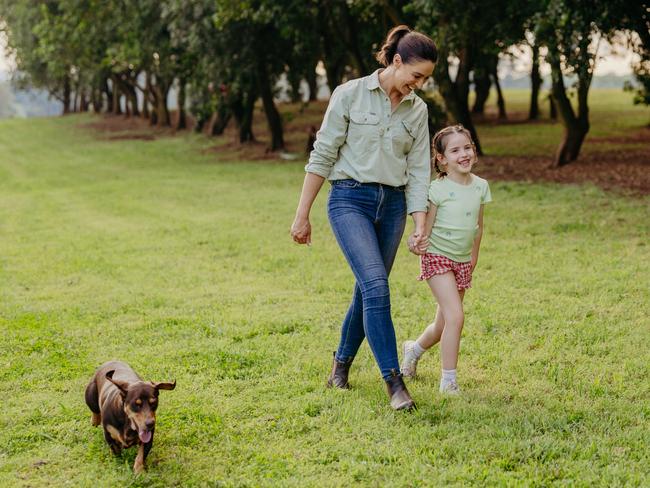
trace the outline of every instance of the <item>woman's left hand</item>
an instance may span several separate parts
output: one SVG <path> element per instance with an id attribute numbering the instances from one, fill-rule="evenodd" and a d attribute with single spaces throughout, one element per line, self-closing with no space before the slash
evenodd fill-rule
<path id="1" fill-rule="evenodd" d="M 415 232 L 409 236 L 407 241 L 410 252 L 414 254 L 419 255 L 425 254 L 427 249 L 428 245 L 427 239 L 421 234 Z"/>

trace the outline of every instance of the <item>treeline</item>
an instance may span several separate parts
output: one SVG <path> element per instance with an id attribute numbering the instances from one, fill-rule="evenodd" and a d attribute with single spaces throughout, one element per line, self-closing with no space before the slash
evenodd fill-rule
<path id="1" fill-rule="evenodd" d="M 64 113 L 90 110 L 146 117 L 155 125 L 172 125 L 167 99 L 170 89 L 175 86 L 178 94 L 177 129 L 187 127 L 186 106 L 196 121 L 195 128 L 218 134 L 234 119 L 241 143 L 254 140 L 252 119 L 255 103 L 261 99 L 271 135 L 271 150 L 284 149 L 283 123 L 274 99 L 278 78 L 285 76 L 294 99 L 300 99 L 299 87 L 304 80 L 309 88 L 309 100 L 315 100 L 317 87 L 316 65 L 323 62 L 330 90 L 346 79 L 368 74 L 378 67 L 372 55 L 391 26 L 405 23 L 432 36 L 441 51 L 434 75 L 435 85 L 443 99 L 448 120 L 463 123 L 474 135 L 480 152 L 481 146 L 471 116 L 482 112 L 492 84 L 499 94 L 499 116 L 507 116 L 497 74 L 498 57 L 514 45 L 528 44 L 532 51 L 530 119 L 539 117 L 540 68 L 542 50 L 552 70 L 551 99 L 566 130 L 555 160 L 560 166 L 576 159 L 589 128 L 587 97 L 596 61 L 596 39 L 610 39 L 616 34 L 638 32 L 636 49 L 647 61 L 650 23 L 648 5 L 627 0 L 486 0 L 480 1 L 414 0 L 67 0 L 0 0 L 0 27 L 6 34 L 23 84 L 44 88 L 63 103 Z M 563 74 L 572 74 L 577 80 L 574 87 L 566 87 Z M 475 91 L 474 106 L 469 105 L 470 89 Z M 572 105 L 569 92 L 575 91 L 577 103 Z"/>

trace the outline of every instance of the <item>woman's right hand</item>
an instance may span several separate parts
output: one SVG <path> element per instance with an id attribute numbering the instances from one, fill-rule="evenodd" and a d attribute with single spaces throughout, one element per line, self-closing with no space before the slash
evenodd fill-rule
<path id="1" fill-rule="evenodd" d="M 311 245 L 311 226 L 308 215 L 307 217 L 296 216 L 290 230 L 291 235 L 295 243 Z"/>

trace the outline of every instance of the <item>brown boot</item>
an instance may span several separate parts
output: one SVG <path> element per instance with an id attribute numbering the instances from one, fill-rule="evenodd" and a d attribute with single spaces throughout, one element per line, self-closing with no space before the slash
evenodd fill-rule
<path id="1" fill-rule="evenodd" d="M 351 358 L 344 362 L 337 360 L 334 351 L 334 356 L 332 370 L 328 379 L 327 384 L 328 388 L 334 387 L 344 389 L 350 389 L 350 386 L 348 382 L 348 376 L 350 367 L 354 358 Z"/>
<path id="2" fill-rule="evenodd" d="M 391 407 L 396 410 L 409 410 L 416 409 L 415 404 L 408 391 L 404 382 L 401 374 L 397 374 L 396 370 L 392 370 L 391 376 L 386 381 L 388 393 L 390 400 Z"/>

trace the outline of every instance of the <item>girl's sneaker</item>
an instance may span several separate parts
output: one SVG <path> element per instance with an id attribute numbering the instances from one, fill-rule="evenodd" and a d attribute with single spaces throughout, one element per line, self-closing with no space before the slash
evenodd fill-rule
<path id="1" fill-rule="evenodd" d="M 450 381 L 446 383 L 441 382 L 439 392 L 445 395 L 459 395 L 460 393 L 460 389 L 456 381 Z"/>
<path id="2" fill-rule="evenodd" d="M 400 366 L 401 372 L 404 377 L 408 377 L 413 378 L 416 376 L 417 365 L 419 358 L 414 354 L 413 347 L 416 341 L 406 340 L 403 345 L 403 358 L 402 363 Z"/>

